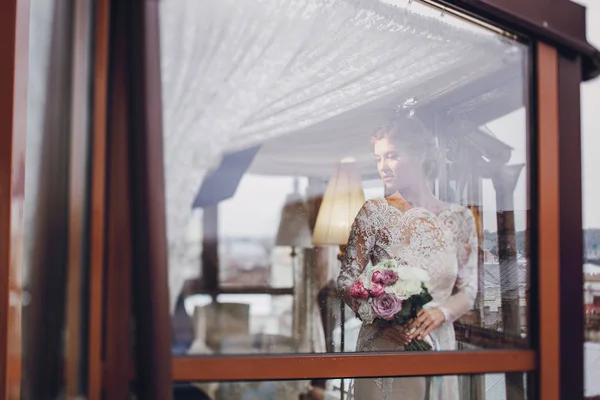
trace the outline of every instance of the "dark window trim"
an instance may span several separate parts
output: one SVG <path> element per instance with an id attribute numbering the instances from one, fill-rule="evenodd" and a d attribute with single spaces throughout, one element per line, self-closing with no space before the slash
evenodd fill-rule
<path id="1" fill-rule="evenodd" d="M 500 24 L 507 28 L 533 37 L 537 40 L 546 42 L 573 56 L 581 56 L 582 77 L 585 82 L 600 75 L 600 51 L 587 42 L 586 35 L 586 8 L 569 0 L 550 1 L 546 0 L 441 0 L 436 2 L 455 8 L 463 10 L 479 19 L 487 19 L 495 25 Z"/>

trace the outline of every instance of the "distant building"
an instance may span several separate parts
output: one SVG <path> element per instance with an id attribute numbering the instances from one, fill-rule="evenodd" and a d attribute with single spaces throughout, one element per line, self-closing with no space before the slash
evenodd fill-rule
<path id="1" fill-rule="evenodd" d="M 585 339 L 588 341 L 600 343 L 600 267 L 592 264 L 584 264 L 584 289 L 583 287 L 584 295 L 585 329 Z"/>

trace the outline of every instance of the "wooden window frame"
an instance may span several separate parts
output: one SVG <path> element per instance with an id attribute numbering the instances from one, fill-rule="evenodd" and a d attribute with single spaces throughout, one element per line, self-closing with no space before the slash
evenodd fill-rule
<path id="1" fill-rule="evenodd" d="M 108 81 L 108 69 L 110 17 L 110 0 L 96 0 L 94 16 L 94 46 L 93 51 L 94 55 L 93 104 L 92 149 L 90 236 L 89 291 L 89 309 L 88 364 L 87 368 L 88 386 L 88 400 L 101 400 L 103 381 L 102 373 L 104 340 L 103 325 L 105 308 L 104 301 L 105 279 L 104 275 L 105 217 L 106 195 L 107 145 L 106 140 L 107 135 Z"/>
<path id="2" fill-rule="evenodd" d="M 514 350 L 492 351 L 482 351 L 410 353 L 403 354 L 393 353 L 332 353 L 320 355 L 307 354 L 256 356 L 173 357 L 173 382 L 208 381 L 291 380 L 295 379 L 389 377 L 413 376 L 452 375 L 519 372 L 532 372 L 536 370 L 537 363 L 535 350 Z"/>
<path id="3" fill-rule="evenodd" d="M 102 374 L 108 371 L 132 371 L 118 350 L 128 349 L 130 309 L 115 301 L 106 301 L 106 295 L 118 295 L 134 304 L 137 346 L 135 361 L 136 381 L 145 399 L 169 399 L 172 381 L 262 380 L 391 376 L 533 372 L 536 397 L 547 399 L 569 398 L 583 392 L 583 350 L 574 349 L 573 343 L 582 343 L 583 313 L 576 312 L 581 291 L 580 280 L 573 271 L 581 266 L 582 254 L 577 236 L 581 231 L 581 184 L 579 178 L 581 173 L 578 88 L 582 77 L 581 59 L 567 57 L 550 44 L 532 43 L 535 85 L 531 142 L 532 191 L 531 195 L 532 271 L 533 275 L 531 305 L 538 312 L 531 315 L 532 349 L 418 354 L 357 353 L 347 354 L 216 357 L 171 357 L 166 268 L 166 245 L 164 213 L 164 178 L 162 170 L 160 85 L 158 41 L 158 1 L 138 0 L 115 11 L 120 1 L 98 0 L 95 25 L 94 96 L 91 267 L 90 279 L 89 398 L 100 399 L 103 393 L 119 393 L 128 387 L 130 374 Z M 10 157 L 2 158 L 2 171 L 13 171 L 12 156 L 17 153 L 11 146 Z M 137 282 L 133 290 L 116 277 L 129 273 Z M 115 53 L 108 40 L 112 35 L 110 42 L 126 41 L 126 51 Z M 6 385 L 6 340 L 1 336 L 4 352 L 1 372 Z M 7 80 L 17 64 L 16 56 L 0 77 Z M 4 142 L 13 145 L 17 127 L 11 125 Z M 124 76 L 124 90 L 117 90 L 114 76 Z M 17 105 L 14 91 L 3 96 L 13 107 Z M 5 196 L 0 202 L 0 211 L 5 211 L 12 199 Z M 118 165 L 128 171 L 127 177 L 120 179 Z M 6 260 L 10 251 L 0 247 L 0 256 Z M 141 206 L 137 211 L 129 209 L 132 201 Z M 133 266 L 138 260 L 145 260 L 144 268 Z M 119 216 L 131 222 L 118 226 Z M 150 313 L 141 306 L 159 306 Z M 127 107 L 127 113 L 117 113 L 119 106 Z M 7 323 L 5 316 L 0 318 L 0 329 Z M 2 264 L 1 273 L 8 274 L 9 269 Z M 9 305 L 6 301 L 0 307 L 4 313 Z M 10 243 L 10 238 L 2 236 L 2 243 Z M 7 293 L 4 287 L 0 294 L 5 300 Z M 11 116 L 1 121 L 13 121 Z"/>
<path id="4" fill-rule="evenodd" d="M 530 110 L 533 128 L 530 136 L 531 184 L 530 214 L 532 254 L 532 289 L 530 322 L 533 350 L 487 350 L 468 352 L 443 352 L 431 354 L 398 354 L 372 353 L 312 355 L 289 355 L 206 357 L 173 357 L 173 381 L 277 380 L 282 379 L 337 378 L 531 372 L 535 379 L 529 379 L 533 386 L 530 393 L 536 398 L 551 399 L 583 398 L 583 312 L 581 299 L 583 284 L 581 269 L 583 258 L 581 202 L 581 181 L 570 177 L 581 176 L 580 132 L 579 121 L 579 84 L 581 80 L 581 60 L 569 58 L 559 53 L 556 47 L 537 41 L 532 47 L 533 106 Z"/>
<path id="5" fill-rule="evenodd" d="M 562 54 L 554 47 L 544 43 L 538 43 L 537 50 L 538 95 L 538 136 L 538 169 L 537 174 L 538 234 L 538 301 L 539 323 L 538 327 L 539 383 L 540 398 L 547 399 L 584 398 L 584 350 L 583 345 L 584 329 L 583 292 L 583 248 L 580 111 L 580 84 L 582 80 L 581 58 Z"/>
<path id="6" fill-rule="evenodd" d="M 552 108 L 552 101 L 558 101 L 558 89 L 554 94 L 543 92 L 557 88 L 558 78 L 554 79 L 548 62 L 546 61 L 537 63 L 539 71 L 531 75 L 539 77 L 538 87 L 541 91 L 536 94 L 539 113 L 532 109 L 528 111 L 539 116 L 537 123 L 540 131 L 532 133 L 534 144 L 539 137 L 539 147 L 531 148 L 533 164 L 538 161 L 539 180 L 533 180 L 540 183 L 534 191 L 538 196 L 532 195 L 539 203 L 539 217 L 534 217 L 536 232 L 543 232 L 547 235 L 540 234 L 537 251 L 545 268 L 532 268 L 539 273 L 533 283 L 539 282 L 539 311 L 540 321 L 531 321 L 532 331 L 540 333 L 540 350 L 510 350 L 496 351 L 486 350 L 470 352 L 444 352 L 428 354 L 396 354 L 374 353 L 303 355 L 233 356 L 227 357 L 175 357 L 172 362 L 172 381 L 278 380 L 282 379 L 337 378 L 462 374 L 532 372 L 538 371 L 545 381 L 552 376 L 556 383 L 560 381 L 554 370 L 549 370 L 544 366 L 545 360 L 556 361 L 548 364 L 557 366 L 555 354 L 560 347 L 555 341 L 557 334 L 549 335 L 546 327 L 553 326 L 553 332 L 563 332 L 556 311 L 558 302 L 556 297 L 560 265 L 556 253 L 562 242 L 557 227 L 547 228 L 557 222 L 561 212 L 558 202 L 552 202 L 558 194 L 557 187 L 559 180 L 557 158 L 538 157 L 541 149 L 551 146 L 558 149 L 558 112 L 553 118 L 547 107 Z M 532 58 L 545 58 L 552 48 L 540 45 Z M 553 301 L 548 301 L 550 287 L 553 292 Z M 138 371 L 137 380 L 146 380 Z M 158 54 L 155 59 L 145 61 L 159 63 Z M 154 113 L 160 116 L 160 107 Z M 528 83 L 535 87 L 536 81 Z"/>
<path id="7" fill-rule="evenodd" d="M 559 54 L 556 48 L 538 41 L 532 45 L 532 70 L 534 107 L 530 110 L 534 128 L 530 136 L 531 182 L 531 226 L 536 227 L 532 231 L 532 304 L 534 311 L 530 320 L 533 350 L 486 350 L 467 352 L 444 352 L 429 354 L 414 354 L 358 353 L 354 354 L 238 356 L 216 357 L 174 357 L 173 362 L 173 381 L 208 381 L 306 379 L 323 377 L 338 378 L 409 376 L 529 372 L 538 379 L 529 379 L 533 384 L 530 393 L 534 398 L 553 399 L 568 399 L 575 393 L 583 393 L 583 349 L 573 349 L 572 343 L 582 343 L 583 311 L 573 307 L 578 303 L 570 299 L 582 297 L 582 281 L 571 271 L 582 266 L 581 237 L 581 183 L 573 179 L 567 184 L 568 177 L 581 173 L 579 146 L 578 101 L 573 101 L 574 90 L 581 81 L 580 64 Z M 572 94 L 567 105 L 560 95 L 563 90 Z"/>
<path id="8" fill-rule="evenodd" d="M 21 316 L 20 306 L 22 298 L 22 261 L 24 225 L 25 158 L 27 121 L 27 99 L 29 52 L 29 1 L 8 0 L 0 2 L 0 52 L 5 60 L 0 65 L 0 85 L 3 89 L 0 93 L 0 392 L 3 397 L 19 398 L 21 385 L 22 353 L 20 349 L 22 341 Z"/>
<path id="9" fill-rule="evenodd" d="M 290 379 L 382 376 L 533 372 L 536 397 L 546 400 L 583 397 L 583 345 L 583 328 L 582 289 L 581 180 L 581 168 L 579 110 L 579 85 L 584 74 L 591 74 L 589 50 L 572 29 L 564 40 L 555 32 L 545 33 L 542 27 L 552 20 L 562 27 L 559 15 L 532 23 L 527 32 L 544 38 L 549 44 L 533 41 L 534 106 L 532 110 L 531 159 L 532 174 L 531 217 L 533 281 L 532 286 L 532 349 L 421 354 L 348 354 L 171 358 L 168 298 L 162 155 L 158 0 L 119 1 L 98 0 L 96 15 L 93 148 L 90 329 L 89 398 L 96 399 L 116 388 L 117 392 L 129 384 L 129 374 L 101 374 L 115 366 L 125 371 L 117 348 L 125 349 L 130 332 L 130 310 L 114 301 L 105 301 L 106 294 L 118 294 L 132 302 L 136 325 L 135 371 L 140 396 L 147 399 L 170 399 L 172 381 Z M 0 216 L 0 270 L 0 389 L 9 399 L 8 387 L 21 379 L 8 355 L 9 293 L 14 276 L 10 260 L 15 238 L 11 237 L 11 208 L 16 202 L 14 186 L 24 151 L 24 128 L 26 75 L 28 18 L 28 0 L 4 0 L 0 14 L 3 19 L 0 51 L 11 56 L 0 68 L 0 78 L 10 90 L 2 91 L 3 155 L 0 159 Z M 449 1 L 502 24 L 523 26 L 535 11 L 526 8 L 517 19 L 507 3 L 528 3 L 485 0 L 478 5 L 468 1 Z M 110 274 L 130 272 L 135 281 L 133 290 Z M 115 53 L 109 42 L 125 41 L 126 51 Z M 115 166 L 127 169 L 126 179 L 116 179 Z M 117 90 L 115 76 L 125 77 L 124 90 Z M 118 104 L 127 108 L 127 113 L 116 114 Z M 115 225 L 121 215 L 128 223 Z M 572 49 L 588 58 L 573 55 Z M 140 208 L 130 210 L 132 202 Z"/>

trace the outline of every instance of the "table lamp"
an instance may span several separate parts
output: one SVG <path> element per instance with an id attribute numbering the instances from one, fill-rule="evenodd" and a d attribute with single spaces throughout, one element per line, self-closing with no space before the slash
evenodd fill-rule
<path id="1" fill-rule="evenodd" d="M 351 227 L 355 218 L 365 201 L 361 178 L 356 169 L 354 159 L 349 158 L 341 161 L 336 167 L 326 189 L 317 217 L 312 237 L 312 245 L 337 245 L 341 248 L 337 258 L 342 259 L 347 244 Z"/>
<path id="2" fill-rule="evenodd" d="M 282 210 L 280 222 L 276 237 L 276 246 L 289 246 L 293 248 L 292 252 L 295 253 L 295 248 L 303 248 L 312 247 L 311 236 L 308 220 L 308 211 L 299 193 L 291 193 L 286 198 L 286 202 Z"/>
<path id="3" fill-rule="evenodd" d="M 311 233 L 308 220 L 308 211 L 304 201 L 298 190 L 296 180 L 294 192 L 287 196 L 282 211 L 279 225 L 275 241 L 275 246 L 287 246 L 291 247 L 292 264 L 295 264 L 295 258 L 297 254 L 296 248 L 307 248 L 312 247 L 311 237 Z"/>

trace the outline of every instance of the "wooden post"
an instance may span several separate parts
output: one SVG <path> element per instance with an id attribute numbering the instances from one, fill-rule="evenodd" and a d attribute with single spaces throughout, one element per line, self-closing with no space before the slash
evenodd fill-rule
<path id="1" fill-rule="evenodd" d="M 537 48 L 538 88 L 539 113 L 538 118 L 539 134 L 537 140 L 537 176 L 539 188 L 538 201 L 539 214 L 537 218 L 539 229 L 538 239 L 539 275 L 539 353 L 540 363 L 539 397 L 545 400 L 583 398 L 583 372 L 584 356 L 582 342 L 584 336 L 583 293 L 583 275 L 581 269 L 583 262 L 583 248 L 581 190 L 581 153 L 579 91 L 582 70 L 581 59 L 569 58 L 559 54 L 557 49 L 541 42 Z"/>
<path id="2" fill-rule="evenodd" d="M 110 0 L 97 0 L 95 4 L 93 76 L 93 111 L 91 177 L 89 268 L 89 294 L 88 383 L 87 392 L 89 400 L 100 400 L 102 395 L 103 335 L 103 327 L 105 278 L 104 274 L 105 250 L 106 187 L 107 154 L 107 125 L 109 58 Z"/>
<path id="3" fill-rule="evenodd" d="M 127 56 L 129 91 L 128 95 L 131 124 L 129 132 L 130 149 L 129 171 L 130 175 L 132 210 L 133 278 L 133 306 L 136 328 L 136 342 L 135 346 L 137 394 L 139 398 L 151 400 L 169 400 L 173 397 L 171 363 L 171 351 L 172 331 L 170 322 L 169 301 L 165 184 L 163 154 L 163 133 L 160 61 L 159 0 L 140 0 L 125 2 L 118 0 L 119 6 L 126 4 L 128 17 L 126 21 L 128 49 Z"/>

